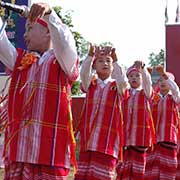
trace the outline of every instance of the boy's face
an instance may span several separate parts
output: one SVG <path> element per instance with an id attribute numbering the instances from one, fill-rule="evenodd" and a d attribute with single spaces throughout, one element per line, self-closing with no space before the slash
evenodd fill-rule
<path id="1" fill-rule="evenodd" d="M 28 50 L 33 51 L 41 52 L 43 46 L 45 46 L 42 44 L 45 44 L 47 38 L 47 34 L 48 32 L 47 28 L 44 27 L 38 23 L 31 23 L 27 21 L 26 24 L 26 30 L 24 36 L 25 42 Z"/>
<path id="2" fill-rule="evenodd" d="M 129 73 L 127 77 L 128 77 L 128 81 L 131 87 L 136 89 L 137 88 L 141 86 L 142 84 L 142 76 L 140 72 L 136 71 L 133 71 Z"/>
<path id="3" fill-rule="evenodd" d="M 93 67 L 96 71 L 96 74 L 97 72 L 99 78 L 103 80 L 104 80 L 111 76 L 113 69 L 113 61 L 111 57 L 105 56 L 100 56 L 99 58 L 98 56 L 98 60 L 97 58 L 93 66 Z"/>
<path id="4" fill-rule="evenodd" d="M 160 78 L 158 82 L 158 85 L 160 89 L 160 93 L 161 91 L 164 95 L 165 94 L 169 92 L 169 87 L 168 87 L 165 79 L 164 78 Z"/>

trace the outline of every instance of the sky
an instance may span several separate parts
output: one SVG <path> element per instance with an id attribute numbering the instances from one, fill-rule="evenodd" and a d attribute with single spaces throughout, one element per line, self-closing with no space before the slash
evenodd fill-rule
<path id="1" fill-rule="evenodd" d="M 131 65 L 135 60 L 141 60 L 148 64 L 149 62 L 148 58 L 151 52 L 159 53 L 161 49 L 165 49 L 165 6 L 167 5 L 168 9 L 169 23 L 174 25 L 176 14 L 177 0 L 128 0 L 130 1 L 124 0 L 82 0 L 31 0 L 31 3 L 38 2 L 46 2 L 53 6 L 61 6 L 65 10 L 72 10 L 74 11 L 72 15 L 73 20 L 73 24 L 78 32 L 89 42 L 98 44 L 104 42 L 111 42 L 114 46 L 118 55 L 119 63 L 124 65 L 127 67 Z"/>

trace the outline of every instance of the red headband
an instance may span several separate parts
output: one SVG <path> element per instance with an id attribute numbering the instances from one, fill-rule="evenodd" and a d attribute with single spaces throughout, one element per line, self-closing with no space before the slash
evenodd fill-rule
<path id="1" fill-rule="evenodd" d="M 42 19 L 38 18 L 36 22 L 47 28 L 48 28 L 48 24 Z"/>
<path id="2" fill-rule="evenodd" d="M 126 75 L 128 76 L 132 71 L 140 72 L 134 65 L 130 67 L 127 69 Z"/>

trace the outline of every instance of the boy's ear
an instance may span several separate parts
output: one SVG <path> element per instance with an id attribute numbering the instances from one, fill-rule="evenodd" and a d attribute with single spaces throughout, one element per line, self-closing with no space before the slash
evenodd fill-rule
<path id="1" fill-rule="evenodd" d="M 49 29 L 47 33 L 46 32 L 46 37 L 49 37 L 50 39 L 50 34 Z"/>

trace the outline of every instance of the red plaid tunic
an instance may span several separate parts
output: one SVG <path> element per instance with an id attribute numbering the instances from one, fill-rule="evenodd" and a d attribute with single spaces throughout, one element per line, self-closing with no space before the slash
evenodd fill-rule
<path id="1" fill-rule="evenodd" d="M 153 118 L 155 125 L 156 130 L 157 142 L 163 142 L 161 141 L 171 142 L 177 144 L 178 123 L 178 109 L 177 105 L 173 99 L 172 95 L 169 94 L 163 98 L 159 97 L 161 96 L 157 94 L 155 99 L 153 102 L 153 106 L 152 110 L 153 114 Z M 156 97 L 158 96 L 159 98 Z"/>
<path id="2" fill-rule="evenodd" d="M 124 131 L 127 133 L 124 133 L 124 145 L 127 146 L 131 145 L 134 146 L 150 146 L 152 145 L 152 141 L 154 141 L 154 136 L 152 120 L 150 111 L 150 107 L 148 98 L 145 95 L 143 90 L 138 91 L 134 94 L 135 95 L 131 94 L 130 90 L 127 90 L 124 97 L 123 104 L 123 109 L 124 127 Z"/>
<path id="3" fill-rule="evenodd" d="M 120 146 L 122 142 L 122 126 L 121 105 L 121 101 L 119 95 L 117 91 L 116 82 L 110 82 L 103 88 L 98 85 L 96 79 L 90 86 L 86 95 L 85 106 L 82 117 L 81 122 L 81 151 L 91 150 L 92 151 L 96 151 L 110 155 L 116 158 L 119 156 Z"/>
<path id="4" fill-rule="evenodd" d="M 69 149 L 70 143 L 69 139 L 70 135 L 68 123 L 68 99 L 67 95 L 69 93 L 71 82 L 76 79 L 79 71 L 74 71 L 74 77 L 68 77 L 61 68 L 53 55 L 46 61 L 45 61 L 39 66 L 37 62 L 31 65 L 31 67 L 21 71 L 16 68 L 19 67 L 21 59 L 25 52 L 19 49 L 19 54 L 12 77 L 9 92 L 9 106 L 8 110 L 9 116 L 9 127 L 6 132 L 5 147 L 5 155 L 8 155 L 9 160 L 19 162 L 48 165 L 53 166 L 61 166 L 69 168 L 70 164 L 70 153 Z"/>

